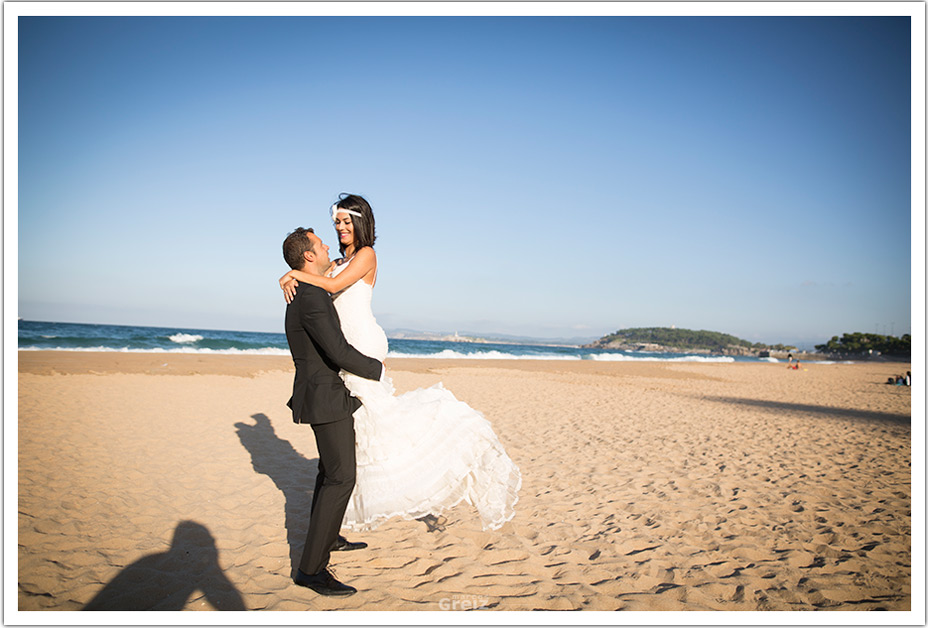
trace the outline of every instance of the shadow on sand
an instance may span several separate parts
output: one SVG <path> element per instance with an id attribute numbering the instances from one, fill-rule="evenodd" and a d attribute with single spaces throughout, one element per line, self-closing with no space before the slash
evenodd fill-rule
<path id="1" fill-rule="evenodd" d="M 262 413 L 252 415 L 254 426 L 240 421 L 235 424 L 237 434 L 246 450 L 251 454 L 252 464 L 256 473 L 265 474 L 270 478 L 285 497 L 285 527 L 290 548 L 291 567 L 298 566 L 310 519 L 313 490 L 318 468 L 318 458 L 308 459 L 294 449 L 290 442 L 278 437 L 268 417 Z M 306 438 L 314 438 L 310 429 Z"/>
<path id="2" fill-rule="evenodd" d="M 910 425 L 911 419 L 910 415 L 846 408 L 838 408 L 820 405 L 791 403 L 762 400 L 709 396 L 700 398 L 710 401 L 747 406 L 778 412 L 802 413 L 813 415 L 889 423 L 896 425 Z"/>
<path id="3" fill-rule="evenodd" d="M 123 611 L 146 610 L 182 610 L 194 592 L 201 590 L 210 604 L 217 610 L 246 610 L 240 593 L 224 574 L 218 562 L 218 553 L 213 536 L 205 526 L 193 521 L 182 521 L 176 526 L 170 548 L 165 552 L 148 555 L 126 567 L 114 578 L 85 606 L 83 610 L 110 610 Z"/>

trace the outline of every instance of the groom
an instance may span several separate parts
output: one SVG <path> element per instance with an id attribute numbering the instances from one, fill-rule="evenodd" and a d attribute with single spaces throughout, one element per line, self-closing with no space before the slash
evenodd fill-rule
<path id="1" fill-rule="evenodd" d="M 347 343 L 341 331 L 337 314 L 328 293 L 321 288 L 301 282 L 292 301 L 287 307 L 285 322 L 286 335 L 295 366 L 295 374 L 292 397 L 288 402 L 295 423 L 309 423 L 314 431 L 319 455 L 319 464 L 307 537 L 299 567 L 294 574 L 294 582 L 324 595 L 351 595 L 357 590 L 336 580 L 326 569 L 331 551 L 366 547 L 361 543 L 351 543 L 337 535 L 356 480 L 355 439 L 353 414 L 362 403 L 349 393 L 338 373 L 342 369 L 368 379 L 379 380 L 383 371 L 382 363 L 359 352 Z M 328 248 L 311 229 L 297 228 L 283 242 L 283 255 L 290 268 L 321 276 L 329 266 Z"/>

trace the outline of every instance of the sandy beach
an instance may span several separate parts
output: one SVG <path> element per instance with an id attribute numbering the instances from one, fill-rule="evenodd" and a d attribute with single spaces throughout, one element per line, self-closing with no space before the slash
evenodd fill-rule
<path id="1" fill-rule="evenodd" d="M 441 383 L 488 418 L 524 477 L 515 519 L 496 532 L 482 531 L 475 511 L 463 503 L 434 522 L 394 520 L 369 533 L 349 535 L 370 544 L 367 550 L 332 554 L 335 574 L 360 590 L 350 598 L 323 598 L 290 582 L 291 563 L 299 556 L 306 530 L 317 457 L 311 428 L 293 424 L 286 405 L 293 376 L 289 357 L 24 351 L 19 353 L 18 606 L 20 610 L 141 609 L 176 610 L 572 610 L 911 610 L 911 388 L 885 385 L 886 378 L 912 368 L 902 363 L 810 364 L 796 372 L 774 363 L 705 363 L 392 359 L 386 364 L 399 392 Z"/>

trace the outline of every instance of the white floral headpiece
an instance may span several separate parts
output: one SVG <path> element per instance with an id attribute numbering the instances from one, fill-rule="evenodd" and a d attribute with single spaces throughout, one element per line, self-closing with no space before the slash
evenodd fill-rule
<path id="1" fill-rule="evenodd" d="M 338 208 L 337 203 L 331 206 L 331 217 L 333 222 L 335 222 L 337 213 L 347 213 L 347 214 L 359 217 L 364 217 L 361 213 L 356 211 L 342 208 Z"/>

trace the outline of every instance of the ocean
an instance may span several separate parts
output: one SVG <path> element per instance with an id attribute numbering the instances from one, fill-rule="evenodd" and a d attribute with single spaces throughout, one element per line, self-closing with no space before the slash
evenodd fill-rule
<path id="1" fill-rule="evenodd" d="M 226 354 L 233 355 L 290 355 L 284 333 L 253 332 L 46 322 L 20 320 L 18 324 L 18 350 L 100 351 L 113 352 Z M 775 358 L 738 357 L 695 354 L 633 352 L 537 344 L 480 343 L 405 339 L 389 339 L 389 358 L 486 359 L 598 360 L 607 361 L 718 362 L 778 362 Z"/>

